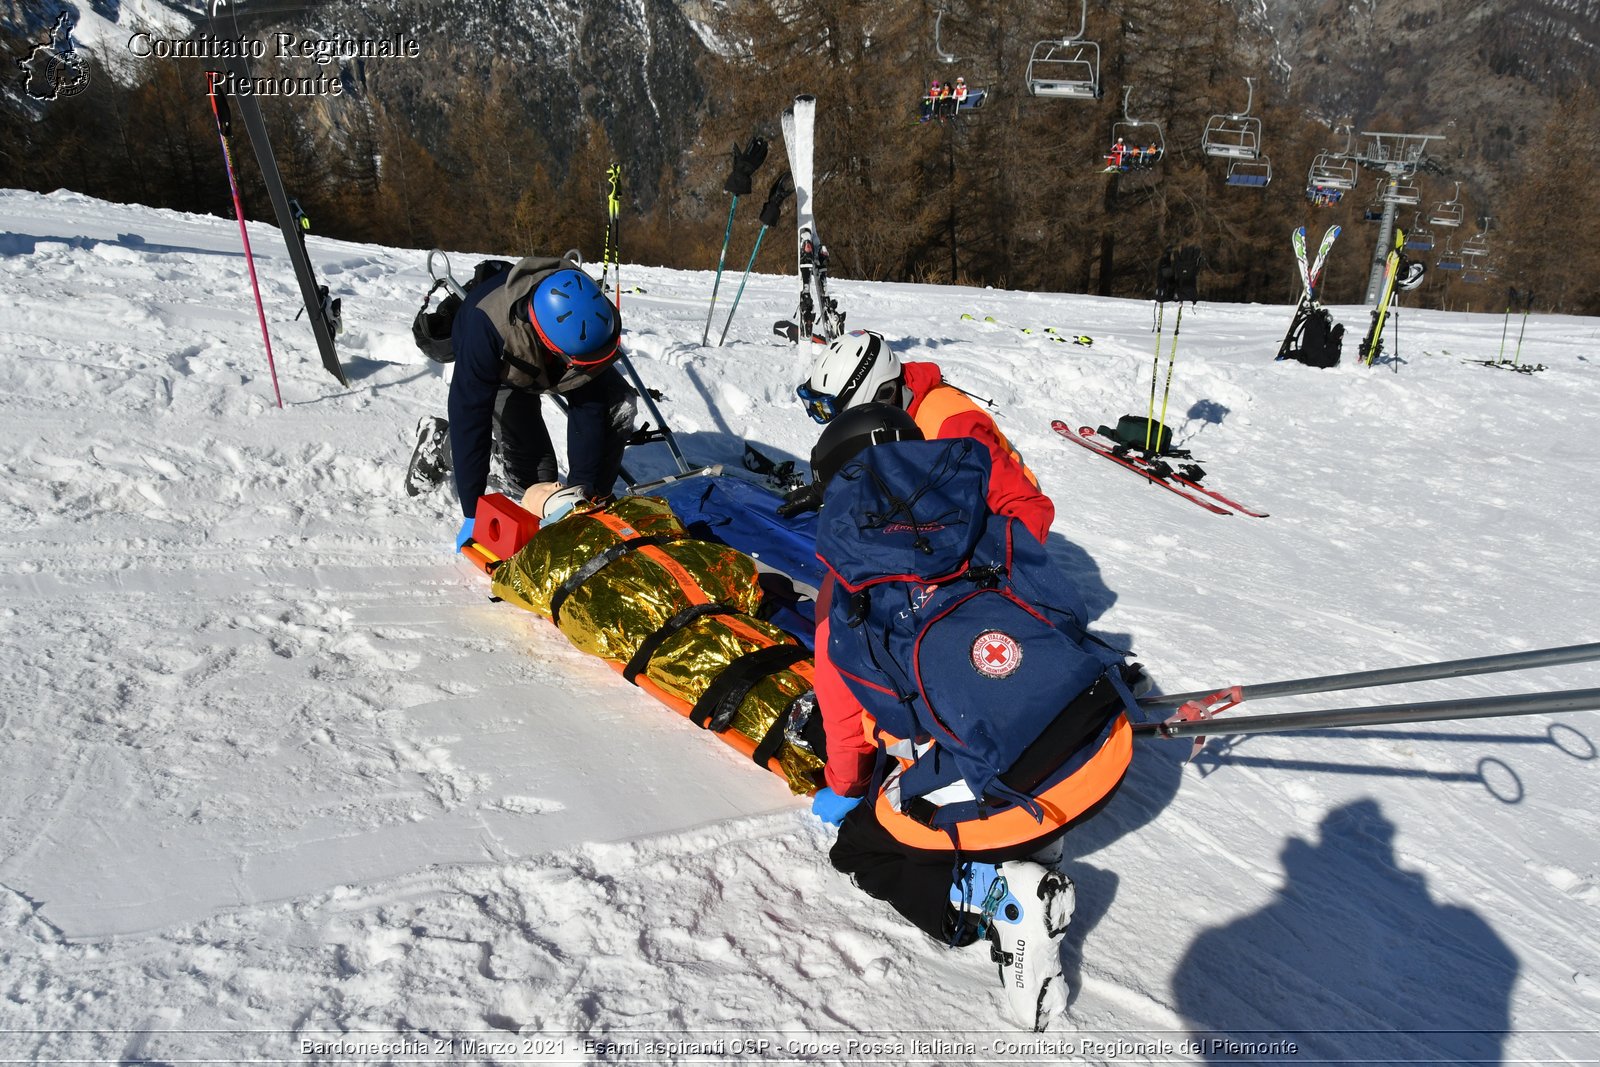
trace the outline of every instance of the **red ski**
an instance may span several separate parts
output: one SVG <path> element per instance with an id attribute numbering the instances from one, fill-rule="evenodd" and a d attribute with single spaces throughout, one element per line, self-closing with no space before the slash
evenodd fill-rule
<path id="1" fill-rule="evenodd" d="M 1063 437 L 1124 467 L 1143 477 L 1153 484 L 1157 485 L 1207 510 L 1220 515 L 1232 515 L 1232 512 L 1201 496 L 1196 496 L 1183 487 L 1140 466 L 1134 459 L 1122 456 L 1092 439 L 1095 435 L 1093 428 L 1085 427 L 1076 434 L 1066 422 L 1054 420 L 1051 425 L 1054 430 Z"/>
<path id="2" fill-rule="evenodd" d="M 1104 438 L 1094 428 L 1083 426 L 1075 434 L 1066 423 L 1056 419 L 1051 425 L 1056 432 L 1133 470 L 1153 482 L 1171 490 L 1212 511 L 1223 514 L 1236 513 L 1259 518 L 1269 517 L 1267 513 L 1249 507 L 1175 472 L 1163 473 L 1155 470 L 1152 462 L 1138 455 L 1120 454 L 1104 442 Z M 1227 511 L 1196 498 L 1193 494 L 1199 494 L 1233 510 Z"/>

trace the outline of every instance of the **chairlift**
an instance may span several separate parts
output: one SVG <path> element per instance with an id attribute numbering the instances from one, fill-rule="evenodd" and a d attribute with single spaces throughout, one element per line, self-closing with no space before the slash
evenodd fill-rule
<path id="1" fill-rule="evenodd" d="M 1127 86 L 1124 93 L 1123 106 L 1123 120 L 1114 123 L 1111 131 L 1113 144 L 1122 143 L 1135 147 L 1139 150 L 1137 156 L 1126 156 L 1119 162 L 1108 159 L 1108 172 L 1120 171 L 1125 173 L 1134 170 L 1148 171 L 1165 158 L 1164 134 L 1160 123 L 1153 120 L 1143 120 L 1133 117 L 1128 109 L 1133 87 Z"/>
<path id="2" fill-rule="evenodd" d="M 1087 18 L 1087 0 L 1082 1 L 1079 27 L 1077 33 L 1060 40 L 1041 41 L 1034 44 L 1025 74 L 1029 95 L 1039 97 L 1098 100 L 1102 94 L 1100 78 L 1100 48 L 1098 43 L 1083 39 Z"/>
<path id="3" fill-rule="evenodd" d="M 1407 230 L 1403 247 L 1405 251 L 1424 252 L 1431 252 L 1434 246 L 1434 238 L 1432 232 L 1423 226 L 1419 212 L 1415 212 L 1414 217 L 1413 227 Z"/>
<path id="4" fill-rule="evenodd" d="M 1413 206 L 1419 204 L 1421 199 L 1420 186 L 1414 182 L 1402 180 L 1397 177 L 1379 186 L 1381 190 L 1380 197 L 1382 202 L 1405 206 Z"/>
<path id="5" fill-rule="evenodd" d="M 1461 184 L 1458 180 L 1455 184 L 1455 192 L 1451 200 L 1436 204 L 1432 210 L 1429 220 L 1432 225 L 1452 228 L 1461 226 L 1464 221 L 1464 207 L 1460 202 L 1459 192 Z"/>
<path id="6" fill-rule="evenodd" d="M 1347 133 L 1347 142 L 1344 152 L 1323 151 L 1316 156 L 1308 174 L 1307 184 L 1308 190 L 1322 190 L 1342 192 L 1352 190 L 1357 186 L 1358 173 L 1351 157 L 1353 137 L 1353 127 L 1345 126 Z"/>
<path id="7" fill-rule="evenodd" d="M 1462 272 L 1465 267 L 1465 263 L 1461 255 L 1453 250 L 1453 239 L 1447 239 L 1446 250 L 1440 254 L 1435 264 L 1437 270 L 1452 272 Z"/>
<path id="8" fill-rule="evenodd" d="M 1253 78 L 1246 78 L 1248 94 L 1246 107 L 1239 113 L 1213 115 L 1207 124 L 1202 138 L 1202 149 L 1206 155 L 1235 159 L 1254 160 L 1259 156 L 1261 144 L 1261 124 L 1259 119 L 1249 115 L 1253 100 Z"/>

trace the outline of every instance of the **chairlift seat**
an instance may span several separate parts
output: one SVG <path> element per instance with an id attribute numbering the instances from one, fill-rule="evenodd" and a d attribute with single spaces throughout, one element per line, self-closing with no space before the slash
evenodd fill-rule
<path id="1" fill-rule="evenodd" d="M 1030 95 L 1041 97 L 1083 99 L 1097 99 L 1101 92 L 1095 82 L 1089 81 L 1051 80 L 1039 80 L 1029 79 L 1028 86 Z"/>
<path id="2" fill-rule="evenodd" d="M 1343 191 L 1349 191 L 1356 188 L 1356 179 L 1327 172 L 1320 172 L 1313 170 L 1308 184 Z"/>
<path id="3" fill-rule="evenodd" d="M 1064 41 L 1040 41 L 1034 47 L 1030 57 L 1025 76 L 1030 95 L 1051 98 L 1080 99 L 1097 99 L 1101 96 L 1099 44 L 1090 41 L 1068 40 Z"/>
<path id="4" fill-rule="evenodd" d="M 1442 204 L 1435 207 L 1429 221 L 1431 225 L 1449 227 L 1459 227 L 1464 220 L 1464 214 L 1461 205 Z"/>
<path id="5" fill-rule="evenodd" d="M 1232 186 L 1255 187 L 1266 187 L 1273 177 L 1269 159 L 1249 160 L 1240 160 L 1231 164 L 1226 179 L 1226 184 Z"/>
<path id="6" fill-rule="evenodd" d="M 1404 250 L 1411 251 L 1427 252 L 1432 250 L 1434 245 L 1432 236 L 1424 233 L 1408 233 L 1404 245 Z"/>

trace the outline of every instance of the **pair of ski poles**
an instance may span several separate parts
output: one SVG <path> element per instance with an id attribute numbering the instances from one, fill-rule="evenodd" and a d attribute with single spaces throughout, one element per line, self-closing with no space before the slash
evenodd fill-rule
<path id="1" fill-rule="evenodd" d="M 616 276 L 612 282 L 615 304 L 620 314 L 620 248 L 619 221 L 621 178 L 621 164 L 614 162 L 607 168 L 608 190 L 607 204 L 608 216 L 602 262 L 602 285 L 611 275 L 614 264 Z"/>
<path id="2" fill-rule="evenodd" d="M 702 346 L 709 345 L 709 333 L 731 236 L 734 216 L 740 196 L 751 192 L 751 177 L 767 156 L 766 141 L 757 135 L 742 149 L 736 142 L 732 153 L 733 167 L 724 187 L 732 196 L 702 340 Z M 724 343 L 766 232 L 780 220 L 782 204 L 794 191 L 791 175 L 786 171 L 773 182 L 761 213 L 762 225 L 718 341 L 718 347 Z"/>
<path id="3" fill-rule="evenodd" d="M 1514 367 L 1519 365 L 1520 351 L 1534 294 L 1530 292 L 1522 295 L 1523 312 L 1514 357 L 1511 363 Z M 1509 317 L 1515 304 L 1519 303 L 1519 293 L 1514 289 L 1510 289 L 1504 322 L 1498 362 L 1505 363 L 1504 351 L 1509 323 Z"/>
<path id="4" fill-rule="evenodd" d="M 1161 446 L 1160 431 L 1157 427 L 1164 429 L 1182 317 L 1183 302 L 1179 301 L 1167 367 L 1166 383 L 1162 393 L 1160 421 L 1155 423 L 1155 401 L 1160 360 L 1165 303 L 1158 302 L 1156 330 L 1156 349 L 1152 367 L 1152 375 L 1144 451 L 1148 453 L 1165 451 Z"/>

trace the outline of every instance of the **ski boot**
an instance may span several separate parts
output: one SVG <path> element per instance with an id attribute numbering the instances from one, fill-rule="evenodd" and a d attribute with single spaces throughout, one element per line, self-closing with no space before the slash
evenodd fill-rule
<path id="1" fill-rule="evenodd" d="M 976 925 L 978 937 L 988 939 L 1014 1022 L 1032 1030 L 1043 1031 L 1052 1017 L 1067 1010 L 1067 992 L 1060 959 L 1060 945 L 1075 906 L 1074 884 L 1062 873 L 1030 861 L 1009 861 L 1002 865 L 970 863 L 963 877 L 952 886 L 950 897 L 957 920 Z"/>
<path id="2" fill-rule="evenodd" d="M 426 416 L 419 420 L 417 431 L 417 442 L 405 477 L 405 489 L 408 495 L 415 496 L 432 490 L 444 481 L 450 470 L 448 421 L 437 416 Z"/>

